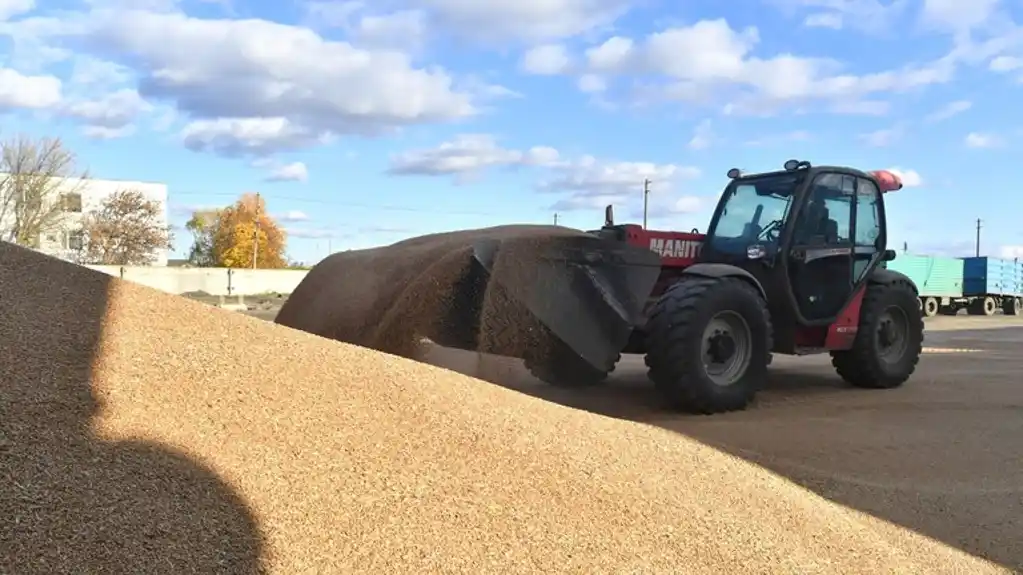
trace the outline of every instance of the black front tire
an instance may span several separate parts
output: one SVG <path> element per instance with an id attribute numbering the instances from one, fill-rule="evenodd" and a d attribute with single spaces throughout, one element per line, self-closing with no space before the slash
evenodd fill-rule
<path id="1" fill-rule="evenodd" d="M 862 388 L 887 389 L 899 387 L 910 377 L 915 370 L 921 356 L 924 337 L 924 322 L 919 310 L 916 290 L 909 282 L 899 280 L 886 284 L 869 284 L 862 305 L 858 330 L 852 349 L 831 352 L 833 366 L 841 377 L 851 385 Z M 896 357 L 885 357 L 883 352 L 882 333 L 884 318 L 900 316 L 903 323 L 904 344 Z"/>
<path id="2" fill-rule="evenodd" d="M 672 409 L 703 414 L 712 414 L 745 409 L 766 382 L 771 353 L 773 332 L 765 300 L 754 286 L 746 280 L 734 277 L 715 278 L 685 277 L 664 292 L 652 308 L 647 326 L 647 347 L 646 362 L 649 376 Z M 737 371 L 729 384 L 721 384 L 708 370 L 705 357 L 706 330 L 718 317 L 740 318 L 748 336 L 744 370 Z"/>

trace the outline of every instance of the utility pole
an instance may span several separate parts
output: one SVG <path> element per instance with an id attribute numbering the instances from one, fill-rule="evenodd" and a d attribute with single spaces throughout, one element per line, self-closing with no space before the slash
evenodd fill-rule
<path id="1" fill-rule="evenodd" d="M 982 220 L 978 218 L 976 221 L 976 232 L 975 251 L 975 255 L 980 258 L 980 246 L 981 238 Z"/>
<path id="2" fill-rule="evenodd" d="M 647 229 L 648 213 L 648 198 L 650 191 L 649 187 L 652 182 L 648 179 L 644 179 L 643 198 L 643 228 Z"/>
<path id="3" fill-rule="evenodd" d="M 554 213 L 553 222 L 554 220 L 554 225 L 557 226 L 558 224 L 559 217 L 558 213 Z"/>
<path id="4" fill-rule="evenodd" d="M 258 233 L 260 224 L 259 220 L 260 216 L 259 210 L 260 202 L 260 194 L 256 193 L 255 223 L 254 228 L 252 266 L 253 270 L 257 269 L 258 247 L 258 241 L 259 237 Z"/>

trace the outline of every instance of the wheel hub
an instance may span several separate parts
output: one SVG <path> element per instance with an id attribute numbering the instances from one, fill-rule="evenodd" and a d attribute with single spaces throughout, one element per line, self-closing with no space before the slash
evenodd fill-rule
<path id="1" fill-rule="evenodd" d="M 746 322 L 739 314 L 730 311 L 720 313 L 711 320 L 704 331 L 703 344 L 703 358 L 705 373 L 715 383 L 723 386 L 732 385 L 741 379 L 745 373 L 752 357 L 752 337 Z"/>
<path id="2" fill-rule="evenodd" d="M 736 348 L 735 340 L 731 333 L 725 330 L 718 329 L 714 331 L 708 342 L 708 354 L 714 363 L 725 363 L 735 354 Z"/>
<path id="3" fill-rule="evenodd" d="M 907 346 L 909 323 L 902 309 L 888 309 L 879 319 L 877 333 L 878 355 L 887 361 L 899 361 Z"/>

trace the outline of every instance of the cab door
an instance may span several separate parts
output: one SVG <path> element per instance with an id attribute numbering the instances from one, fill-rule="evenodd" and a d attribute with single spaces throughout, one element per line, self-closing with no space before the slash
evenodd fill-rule
<path id="1" fill-rule="evenodd" d="M 882 257 L 888 239 L 884 236 L 884 218 L 881 192 L 874 182 L 866 178 L 858 177 L 854 221 L 854 244 L 853 281 L 854 285 L 859 285 Z"/>
<path id="2" fill-rule="evenodd" d="M 847 174 L 822 172 L 817 174 L 811 183 L 793 229 L 792 241 L 788 256 L 788 271 L 790 283 L 797 307 L 803 317 L 812 322 L 823 322 L 835 318 L 852 295 L 854 287 L 854 219 L 856 214 L 857 178 Z"/>

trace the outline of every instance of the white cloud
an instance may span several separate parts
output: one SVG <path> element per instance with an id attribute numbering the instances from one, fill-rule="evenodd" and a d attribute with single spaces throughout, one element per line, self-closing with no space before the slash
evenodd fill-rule
<path id="1" fill-rule="evenodd" d="M 306 165 L 301 162 L 295 162 L 280 166 L 272 170 L 266 178 L 266 181 L 273 182 L 306 182 L 308 179 L 308 170 Z"/>
<path id="2" fill-rule="evenodd" d="M 553 172 L 552 176 L 540 182 L 537 187 L 541 192 L 561 194 L 565 196 L 550 207 L 555 210 L 566 211 L 602 208 L 609 204 L 635 206 L 642 203 L 644 180 L 650 180 L 651 197 L 659 205 L 664 205 L 664 200 L 678 181 L 699 177 L 700 172 L 697 168 L 670 164 L 658 164 L 650 162 L 603 161 L 591 156 L 583 156 L 577 160 L 560 164 Z"/>
<path id="3" fill-rule="evenodd" d="M 971 132 L 965 137 L 964 142 L 967 147 L 972 148 L 993 148 L 1001 145 L 1001 139 L 995 135 L 976 132 Z"/>
<path id="4" fill-rule="evenodd" d="M 831 13 L 823 12 L 809 15 L 803 21 L 804 26 L 815 28 L 824 28 L 836 30 L 842 30 L 844 23 L 842 15 L 838 13 Z"/>
<path id="5" fill-rule="evenodd" d="M 695 150 L 700 150 L 705 149 L 711 146 L 714 140 L 714 135 L 712 129 L 712 124 L 710 120 L 703 120 L 698 124 L 694 130 L 694 134 L 688 143 L 688 148 Z"/>
<path id="6" fill-rule="evenodd" d="M 545 44 L 533 48 L 525 53 L 520 64 L 521 69 L 527 73 L 537 75 L 556 75 L 565 73 L 571 65 L 571 60 L 564 46 L 559 44 Z"/>
<path id="7" fill-rule="evenodd" d="M 804 17 L 803 26 L 836 29 L 849 28 L 873 35 L 886 33 L 892 30 L 893 24 L 907 7 L 907 0 L 767 0 L 789 14 L 810 12 Z"/>
<path id="8" fill-rule="evenodd" d="M 61 108 L 61 113 L 82 121 L 85 125 L 84 132 L 100 139 L 110 139 L 127 136 L 133 133 L 132 125 L 141 114 L 151 111 L 153 107 L 142 99 L 135 89 L 122 89 L 94 99 L 65 103 Z"/>
<path id="9" fill-rule="evenodd" d="M 964 32 L 989 22 L 999 8 L 1000 0 L 969 0 L 968 2 L 960 0 L 923 0 L 922 19 L 924 23 L 935 28 L 957 32 Z"/>
<path id="10" fill-rule="evenodd" d="M 879 98 L 925 86 L 949 81 L 954 71 L 953 63 L 945 60 L 858 75 L 844 71 L 841 63 L 825 58 L 803 57 L 787 53 L 770 56 L 755 55 L 754 51 L 760 42 L 760 31 L 753 26 L 734 30 L 725 19 L 700 21 L 690 26 L 672 28 L 651 34 L 640 41 L 617 36 L 585 51 L 589 72 L 610 76 L 652 78 L 640 90 L 645 101 L 669 100 L 699 105 L 720 106 L 723 97 L 735 98 L 726 108 L 732 114 L 766 114 L 816 103 L 824 103 L 832 112 L 876 115 L 888 112 L 888 104 Z"/>
<path id="11" fill-rule="evenodd" d="M 996 72 L 1010 72 L 1023 68 L 1023 59 L 1017 57 L 1007 56 L 1000 56 L 993 58 L 989 64 L 989 70 Z"/>
<path id="12" fill-rule="evenodd" d="M 580 91 L 587 93 L 599 93 L 605 91 L 607 88 L 607 82 L 601 76 L 593 74 L 584 74 L 578 78 L 577 84 Z"/>
<path id="13" fill-rule="evenodd" d="M 620 71 L 635 52 L 635 44 L 633 40 L 625 37 L 615 36 L 606 40 L 600 45 L 587 49 L 585 53 L 589 67 L 597 71 Z"/>
<path id="14" fill-rule="evenodd" d="M 304 212 L 297 210 L 293 210 L 274 216 L 277 221 L 285 223 L 293 223 L 309 221 L 311 219 L 309 215 Z"/>
<path id="15" fill-rule="evenodd" d="M 668 191 L 678 181 L 699 177 L 700 171 L 696 168 L 677 165 L 643 162 L 603 161 L 591 156 L 583 156 L 576 159 L 565 159 L 555 148 L 536 146 L 523 151 L 501 147 L 493 136 L 482 134 L 464 134 L 433 148 L 412 150 L 392 157 L 389 173 L 396 175 L 457 176 L 476 175 L 487 169 L 525 166 L 539 168 L 545 171 L 545 176 L 536 184 L 537 191 L 565 196 L 551 208 L 564 211 L 597 207 L 619 202 L 643 189 L 644 180 L 651 179 L 651 190 Z"/>
<path id="16" fill-rule="evenodd" d="M 82 134 L 91 139 L 100 140 L 111 140 L 124 138 L 133 135 L 136 131 L 134 125 L 126 125 L 119 128 L 115 128 L 99 125 L 86 125 L 82 127 Z"/>
<path id="17" fill-rule="evenodd" d="M 999 248 L 999 257 L 1009 259 L 1023 259 L 1023 245 L 1006 245 Z"/>
<path id="18" fill-rule="evenodd" d="M 552 148 L 539 146 L 525 151 L 502 148 L 494 137 L 486 134 L 462 134 L 433 148 L 412 150 L 392 157 L 389 172 L 394 175 L 458 175 L 479 172 L 488 168 L 522 165 L 542 166 L 558 162 L 558 152 Z"/>
<path id="19" fill-rule="evenodd" d="M 35 0 L 0 0 L 0 22 L 4 21 L 10 18 L 31 11 L 35 6 Z"/>
<path id="20" fill-rule="evenodd" d="M 536 43 L 572 37 L 609 25 L 628 11 L 631 3 L 626 0 L 491 0 L 483 2 L 475 0 L 418 0 L 415 4 L 429 12 L 438 27 L 453 34 L 479 42 L 490 43 L 513 41 Z"/>
<path id="21" fill-rule="evenodd" d="M 674 203 L 672 212 L 677 213 L 695 213 L 701 210 L 705 207 L 705 203 L 703 199 L 695 196 L 687 196 L 679 199 Z"/>
<path id="22" fill-rule="evenodd" d="M 354 1 L 312 0 L 304 3 L 306 14 L 310 24 L 326 27 L 347 27 L 351 18 L 365 7 L 362 2 Z"/>
<path id="23" fill-rule="evenodd" d="M 417 10 L 405 10 L 383 15 L 366 15 L 360 18 L 351 34 L 353 41 L 361 46 L 370 47 L 415 49 L 421 46 L 425 39 L 426 31 L 426 23 L 424 14 Z"/>
<path id="24" fill-rule="evenodd" d="M 216 153 L 228 156 L 241 156 L 245 155 L 264 156 L 270 155 L 281 149 L 296 149 L 326 142 L 325 137 L 308 128 L 294 124 L 287 118 L 277 117 L 275 118 L 222 118 L 214 120 L 201 120 L 192 122 L 185 126 L 181 133 L 182 142 L 189 149 Z"/>
<path id="25" fill-rule="evenodd" d="M 127 67 L 108 61 L 85 55 L 74 58 L 72 71 L 69 80 L 69 84 L 88 87 L 101 87 L 109 90 L 113 87 L 122 85 L 131 80 L 131 73 Z"/>
<path id="26" fill-rule="evenodd" d="M 896 167 L 893 167 L 888 170 L 898 176 L 902 181 L 904 188 L 911 188 L 923 186 L 923 179 L 917 171 L 909 169 L 904 169 Z"/>
<path id="27" fill-rule="evenodd" d="M 303 3 L 307 26 L 319 29 L 341 28 L 352 42 L 361 47 L 406 49 L 413 50 L 420 48 L 426 39 L 428 24 L 426 15 L 422 10 L 408 9 L 385 13 L 367 12 L 368 4 L 356 1 L 331 1 L 309 1 Z"/>
<path id="28" fill-rule="evenodd" d="M 13 108 L 42 109 L 53 107 L 60 103 L 62 99 L 62 82 L 56 77 L 47 75 L 31 76 L 24 75 L 14 70 L 0 67 L 0 110 Z"/>
<path id="29" fill-rule="evenodd" d="M 972 102 L 965 100 L 959 100 L 951 102 L 935 112 L 926 117 L 924 121 L 932 122 L 936 122 L 945 120 L 962 113 L 972 108 Z"/>
<path id="30" fill-rule="evenodd" d="M 219 122 L 233 123 L 235 127 L 269 118 L 292 127 L 276 139 L 266 133 L 259 147 L 268 150 L 286 149 L 295 143 L 294 133 L 307 134 L 300 141 L 317 140 L 340 134 L 376 135 L 407 125 L 449 121 L 476 114 L 472 95 L 454 89 L 455 79 L 438 67 L 417 68 L 406 54 L 391 50 L 362 49 L 345 42 L 326 39 L 310 29 L 256 19 L 235 20 L 194 18 L 175 11 L 96 9 L 88 13 L 70 14 L 65 20 L 39 19 L 13 27 L 22 36 L 75 46 L 86 45 L 100 53 L 116 55 L 115 63 L 131 67 L 138 77 L 138 90 L 144 98 L 174 102 L 179 110 L 199 122 L 192 129 L 207 128 Z M 226 143 L 232 136 L 231 130 L 220 130 L 217 149 L 234 150 L 247 147 L 246 142 Z"/>

